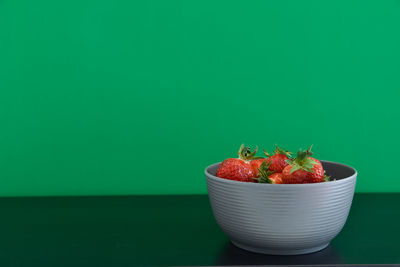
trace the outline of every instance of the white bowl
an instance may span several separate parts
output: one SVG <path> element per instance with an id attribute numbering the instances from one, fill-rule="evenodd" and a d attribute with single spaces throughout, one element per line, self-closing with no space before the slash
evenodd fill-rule
<path id="1" fill-rule="evenodd" d="M 289 255 L 304 254 L 318 251 L 328 246 L 330 241 L 340 232 L 346 221 L 351 205 L 354 193 L 357 173 L 355 169 L 343 164 L 326 161 L 321 162 L 328 175 L 332 176 L 336 181 L 308 184 L 262 184 L 236 181 L 220 178 L 215 176 L 220 163 L 214 164 L 206 168 L 205 172 L 207 181 L 207 188 L 212 209 L 217 222 L 222 229 L 230 238 L 232 243 L 241 248 L 254 252 L 278 255 Z"/>

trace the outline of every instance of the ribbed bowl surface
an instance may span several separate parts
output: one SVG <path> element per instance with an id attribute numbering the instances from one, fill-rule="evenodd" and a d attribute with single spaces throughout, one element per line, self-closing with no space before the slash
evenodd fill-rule
<path id="1" fill-rule="evenodd" d="M 357 172 L 351 167 L 337 163 L 325 161 L 321 161 L 328 174 L 338 180 L 323 183 L 307 184 L 267 184 L 247 183 L 218 178 L 215 175 L 220 163 L 209 166 L 206 171 L 208 193 L 213 212 L 217 222 L 222 229 L 230 238 L 233 243 L 242 248 L 256 252 L 270 254 L 291 255 L 309 253 L 325 248 L 334 237 L 340 232 L 346 221 L 352 202 L 355 187 Z"/>

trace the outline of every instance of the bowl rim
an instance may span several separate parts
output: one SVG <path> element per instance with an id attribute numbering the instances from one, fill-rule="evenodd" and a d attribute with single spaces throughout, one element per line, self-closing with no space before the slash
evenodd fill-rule
<path id="1" fill-rule="evenodd" d="M 331 163 L 352 169 L 354 173 L 351 175 L 347 177 L 337 180 L 335 180 L 327 182 L 313 183 L 299 184 L 278 184 L 260 183 L 244 182 L 221 178 L 214 175 L 209 172 L 210 168 L 216 166 L 214 165 L 219 165 L 223 162 L 218 162 L 210 165 L 205 168 L 205 173 L 206 177 L 223 183 L 239 184 L 243 186 L 254 186 L 258 187 L 262 186 L 266 186 L 289 187 L 301 187 L 320 186 L 324 186 L 343 183 L 351 179 L 356 179 L 357 175 L 357 171 L 354 167 L 341 163 L 330 161 L 324 160 L 320 160 L 320 162 L 324 163 Z"/>

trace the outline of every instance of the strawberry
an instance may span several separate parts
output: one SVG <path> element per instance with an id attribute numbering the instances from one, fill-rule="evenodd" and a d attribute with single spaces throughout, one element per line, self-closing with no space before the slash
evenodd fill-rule
<path id="1" fill-rule="evenodd" d="M 304 151 L 299 150 L 295 159 L 287 160 L 287 162 L 289 165 L 285 167 L 282 173 L 283 177 L 283 183 L 289 183 L 293 184 L 294 183 L 313 183 L 324 182 L 324 176 L 325 174 L 321 162 L 316 159 L 311 157 L 313 153 L 311 151 L 311 147 Z"/>
<path id="2" fill-rule="evenodd" d="M 249 147 L 246 147 L 242 144 L 238 152 L 240 158 L 230 158 L 223 161 L 219 167 L 216 174 L 217 177 L 233 180 L 245 182 L 255 182 L 252 178 L 256 175 L 255 171 L 250 163 L 257 151 L 257 146 L 252 153 Z"/>
<path id="3" fill-rule="evenodd" d="M 275 173 L 274 171 L 270 171 L 269 169 L 271 162 L 266 163 L 265 159 L 260 166 L 258 170 L 260 177 L 256 178 L 252 178 L 256 181 L 260 183 L 268 183 L 279 184 L 283 183 L 282 180 L 282 174 L 280 173 Z"/>
<path id="4" fill-rule="evenodd" d="M 287 160 L 290 158 L 292 153 L 288 151 L 282 149 L 277 146 L 276 147 L 274 155 L 270 156 L 267 151 L 264 150 L 265 155 L 268 156 L 267 163 L 270 162 L 271 162 L 269 169 L 269 170 L 274 171 L 278 173 L 281 173 L 283 170 L 288 164 L 286 161 Z"/>
<path id="5" fill-rule="evenodd" d="M 269 179 L 273 182 L 271 183 L 278 184 L 283 184 L 283 177 L 282 173 L 273 173 L 273 174 L 269 176 Z"/>

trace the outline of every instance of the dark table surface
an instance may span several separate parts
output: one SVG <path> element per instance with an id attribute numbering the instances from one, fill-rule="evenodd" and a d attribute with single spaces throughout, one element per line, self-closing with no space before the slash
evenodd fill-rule
<path id="1" fill-rule="evenodd" d="M 0 198 L 1 217 L 0 222 L 0 266 L 161 266 L 168 265 L 181 266 L 228 265 L 343 264 L 400 264 L 400 194 L 356 194 L 348 220 L 342 232 L 334 239 L 329 247 L 317 253 L 299 256 L 272 256 L 253 253 L 242 250 L 230 244 L 228 238 L 218 227 L 213 217 L 206 195 L 174 196 L 81 197 L 6 198 Z"/>

